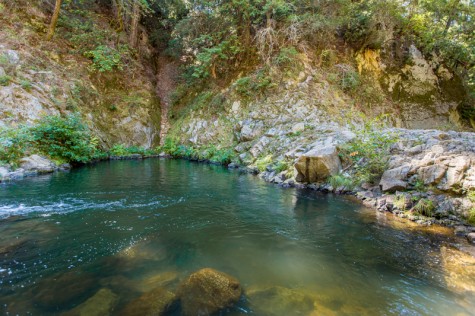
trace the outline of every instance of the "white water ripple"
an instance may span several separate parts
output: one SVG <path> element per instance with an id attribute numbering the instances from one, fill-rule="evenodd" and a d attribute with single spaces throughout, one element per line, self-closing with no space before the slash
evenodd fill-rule
<path id="1" fill-rule="evenodd" d="M 138 198 L 122 198 L 114 200 L 102 200 L 84 198 L 64 197 L 57 201 L 42 201 L 41 204 L 35 204 L 35 201 L 31 203 L 25 202 L 16 204 L 12 203 L 0 205 L 0 220 L 12 216 L 26 215 L 35 213 L 44 216 L 49 216 L 53 214 L 59 214 L 82 211 L 95 210 L 99 210 L 116 211 L 125 209 L 162 208 L 181 203 L 185 201 L 184 197 L 176 198 L 158 196 L 145 200 Z"/>

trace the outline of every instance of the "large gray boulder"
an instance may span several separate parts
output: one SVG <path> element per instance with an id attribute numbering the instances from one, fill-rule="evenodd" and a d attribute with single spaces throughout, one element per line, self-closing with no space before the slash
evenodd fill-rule
<path id="1" fill-rule="evenodd" d="M 41 173 L 49 173 L 53 172 L 56 168 L 56 166 L 54 163 L 47 159 L 38 155 L 31 155 L 31 156 L 23 158 L 20 161 L 20 166 L 28 173 L 34 172 Z"/>
<path id="2" fill-rule="evenodd" d="M 316 147 L 313 149 L 300 156 L 294 166 L 298 173 L 296 180 L 300 182 L 307 182 L 312 183 L 324 181 L 330 176 L 337 174 L 341 171 L 341 162 L 337 150 L 335 146 L 323 146 L 321 147 Z"/>
<path id="3" fill-rule="evenodd" d="M 380 186 L 383 192 L 394 192 L 399 190 L 403 190 L 407 188 L 407 183 L 405 180 L 407 179 L 408 173 L 410 170 L 410 166 L 406 165 L 399 167 L 385 171 L 380 181 Z"/>

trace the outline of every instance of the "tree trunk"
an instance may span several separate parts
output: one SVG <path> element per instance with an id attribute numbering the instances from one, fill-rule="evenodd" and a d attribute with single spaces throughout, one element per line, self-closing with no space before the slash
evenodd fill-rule
<path id="1" fill-rule="evenodd" d="M 135 0 L 133 6 L 131 23 L 130 32 L 129 38 L 130 46 L 134 48 L 137 46 L 138 40 L 138 29 L 140 18 L 140 5 L 137 0 Z"/>
<path id="2" fill-rule="evenodd" d="M 460 3 L 460 0 L 455 0 L 454 2 L 453 0 L 452 6 L 448 15 L 446 24 L 444 29 L 443 36 L 445 37 L 447 35 L 450 28 L 455 18 L 455 16 L 457 13 L 457 9 Z"/>
<path id="3" fill-rule="evenodd" d="M 47 35 L 47 40 L 51 40 L 54 34 L 60 11 L 62 0 L 56 0 L 55 7 L 52 17 Z"/>

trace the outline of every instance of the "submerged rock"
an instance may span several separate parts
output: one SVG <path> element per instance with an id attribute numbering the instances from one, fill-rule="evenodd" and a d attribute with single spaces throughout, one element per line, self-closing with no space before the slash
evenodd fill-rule
<path id="1" fill-rule="evenodd" d="M 440 252 L 441 253 L 446 283 L 448 287 L 459 293 L 468 293 L 475 294 L 475 258 L 471 255 L 453 248 L 441 247 Z"/>
<path id="2" fill-rule="evenodd" d="M 252 290 L 247 293 L 251 307 L 257 314 L 270 316 L 287 315 L 309 315 L 314 309 L 314 300 L 310 295 L 291 289 L 279 286 L 275 286 L 264 289 Z"/>
<path id="3" fill-rule="evenodd" d="M 70 272 L 51 277 L 43 280 L 33 289 L 34 293 L 34 302 L 43 309 L 55 310 L 63 308 L 64 306 L 79 302 L 85 299 L 90 291 L 95 287 L 95 283 L 94 279 L 91 275 L 82 273 Z"/>
<path id="4" fill-rule="evenodd" d="M 341 162 L 335 146 L 327 146 L 323 147 L 317 147 L 300 156 L 295 165 L 295 167 L 298 173 L 297 177 L 297 181 L 302 182 L 317 182 L 326 180 L 329 176 L 337 174 L 341 169 Z"/>
<path id="5" fill-rule="evenodd" d="M 83 303 L 63 315 L 64 316 L 103 316 L 110 315 L 118 301 L 118 296 L 109 289 L 103 288 L 98 291 L 95 295 L 88 299 Z"/>
<path id="6" fill-rule="evenodd" d="M 121 312 L 120 315 L 125 316 L 157 316 L 162 315 L 174 309 L 175 305 L 176 298 L 174 294 L 162 288 L 158 288 L 144 294 L 138 298 L 133 300 L 128 304 L 125 307 Z"/>
<path id="7" fill-rule="evenodd" d="M 209 315 L 231 306 L 238 301 L 242 293 L 242 289 L 238 280 L 222 272 L 209 268 L 205 268 L 192 274 L 179 285 L 178 296 L 181 302 L 182 308 L 184 315 Z"/>
<path id="8" fill-rule="evenodd" d="M 157 274 L 145 277 L 145 278 L 140 280 L 136 287 L 136 288 L 142 292 L 146 292 L 158 287 L 162 287 L 167 286 L 174 283 L 178 280 L 178 271 L 164 271 L 166 272 L 161 272 Z"/>

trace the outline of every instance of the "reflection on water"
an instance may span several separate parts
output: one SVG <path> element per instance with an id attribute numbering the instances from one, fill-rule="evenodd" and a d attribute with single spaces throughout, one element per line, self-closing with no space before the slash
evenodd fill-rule
<path id="1" fill-rule="evenodd" d="M 67 313 L 74 315 L 80 308 L 83 312 L 93 307 L 105 313 L 112 308 L 117 315 L 131 302 L 158 288 L 174 292 L 180 280 L 200 268 L 211 267 L 238 277 L 246 293 L 235 309 L 224 312 L 229 315 L 373 315 L 378 314 L 431 315 L 470 315 L 475 309 L 472 278 L 464 279 L 465 286 L 458 286 L 443 268 L 451 265 L 446 248 L 441 248 L 440 237 L 447 231 L 435 229 L 423 231 L 363 208 L 350 199 L 319 195 L 312 191 L 283 189 L 264 183 L 251 176 L 219 167 L 172 160 L 148 160 L 144 161 L 117 161 L 4 185 L 0 189 L 0 293 L 2 313 L 45 315 Z"/>

